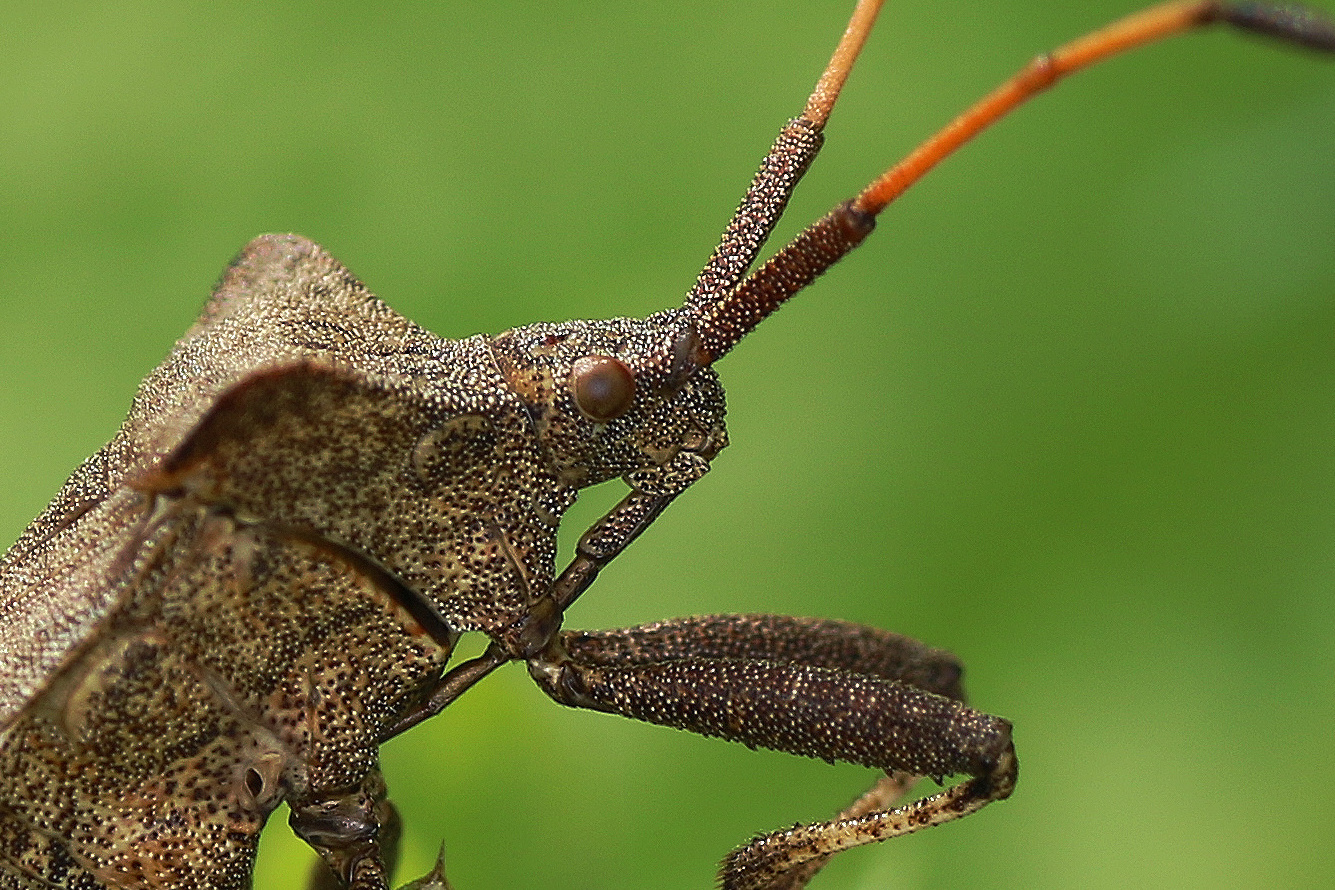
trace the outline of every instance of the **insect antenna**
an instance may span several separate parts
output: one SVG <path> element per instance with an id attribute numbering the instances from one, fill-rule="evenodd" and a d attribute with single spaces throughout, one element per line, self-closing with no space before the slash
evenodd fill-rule
<path id="1" fill-rule="evenodd" d="M 821 131 L 881 5 L 880 0 L 862 0 L 803 114 L 784 128 L 687 301 L 698 338 L 694 359 L 705 366 L 725 354 L 761 321 L 859 245 L 874 228 L 876 216 L 934 166 L 993 123 L 1066 76 L 1129 49 L 1219 22 L 1322 52 L 1335 52 L 1335 23 L 1302 6 L 1280 6 L 1257 2 L 1225 3 L 1208 0 L 1174 0 L 1137 12 L 1040 55 L 882 174 L 852 200 L 842 203 L 796 236 L 754 272 L 741 279 L 782 212 L 791 191 L 820 148 Z M 755 201 L 767 191 L 783 193 L 759 210 Z M 746 230 L 759 217 L 763 225 Z M 749 240 L 738 233 L 752 232 Z"/>

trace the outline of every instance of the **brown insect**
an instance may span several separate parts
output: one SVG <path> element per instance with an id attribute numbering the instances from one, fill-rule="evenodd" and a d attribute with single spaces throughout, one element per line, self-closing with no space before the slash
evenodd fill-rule
<path id="1" fill-rule="evenodd" d="M 725 888 L 801 887 L 835 852 L 961 817 L 1011 793 L 1017 773 L 1008 722 L 964 706 L 959 663 L 949 654 L 883 631 L 835 621 L 764 615 L 713 615 L 592 634 L 561 629 L 564 612 L 602 569 L 703 473 L 725 443 L 722 392 L 711 366 L 769 313 L 861 242 L 891 199 L 980 129 L 1061 76 L 1118 50 L 1220 19 L 1327 50 L 1335 46 L 1330 26 L 1304 14 L 1251 5 L 1166 3 L 1045 56 L 748 276 L 750 265 L 820 145 L 823 125 L 880 4 L 863 3 L 802 116 L 785 126 L 685 306 L 643 319 L 532 325 L 491 338 L 443 341 L 393 313 L 317 246 L 291 235 L 257 238 L 232 265 L 198 323 L 145 383 L 120 434 L 82 466 L 8 554 L 0 572 L 6 617 L 0 636 L 4 779 L 0 796 L 0 887 L 246 887 L 260 826 L 279 801 L 290 804 L 293 825 L 347 887 L 386 887 L 395 818 L 376 764 L 379 744 L 438 712 L 496 667 L 518 660 L 554 700 L 775 749 L 885 769 L 888 776 L 835 820 L 763 836 L 729 855 L 720 872 Z M 576 559 L 557 573 L 554 530 L 580 488 L 619 476 L 631 493 L 583 536 Z M 913 776 L 967 778 L 937 793 L 895 808 Z M 449 665 L 459 635 L 474 630 L 491 640 L 485 654 Z"/>

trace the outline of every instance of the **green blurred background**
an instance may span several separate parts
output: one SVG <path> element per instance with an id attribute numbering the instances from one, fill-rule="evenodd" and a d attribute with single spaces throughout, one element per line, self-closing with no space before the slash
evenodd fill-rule
<path id="1" fill-rule="evenodd" d="M 701 612 L 759 610 L 850 619 L 909 633 L 962 655 L 976 704 L 1014 720 L 1022 770 L 1015 798 L 959 823 L 842 858 L 816 887 L 1310 887 L 1335 882 L 1335 764 L 1335 64 L 1220 32 L 1144 49 L 1067 83 L 969 147 L 883 216 L 880 234 L 722 363 L 734 446 L 568 615 L 569 626 L 604 627 Z M 675 303 L 689 285 L 778 126 L 798 109 L 843 27 L 849 1 L 657 4 L 72 3 L 0 13 L 0 538 L 12 541 L 76 463 L 113 433 L 139 380 L 188 326 L 225 262 L 255 233 L 294 230 L 319 240 L 400 311 L 447 337 L 534 321 L 646 313 Z M 442 838 L 456 888 L 707 888 L 719 856 L 752 833 L 830 814 L 873 778 L 866 771 L 766 753 L 550 704 L 517 667 L 501 672 L 438 718 L 385 748 L 386 773 L 408 822 L 403 878 L 425 871 Z M 915 2 L 888 8 L 830 128 L 830 144 L 790 210 L 787 233 L 841 199 L 1033 54 L 1128 10 L 1133 1 Z M 257 887 L 291 887 L 306 860 L 279 813 L 265 838 Z M 566 540 L 619 495 L 610 488 L 580 502 Z"/>

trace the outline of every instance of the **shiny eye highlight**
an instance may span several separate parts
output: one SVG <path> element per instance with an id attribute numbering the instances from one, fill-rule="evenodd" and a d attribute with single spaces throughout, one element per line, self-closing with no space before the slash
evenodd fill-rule
<path id="1" fill-rule="evenodd" d="M 623 415 L 633 404 L 636 386 L 634 375 L 624 363 L 613 357 L 602 355 L 580 357 L 572 366 L 570 384 L 576 405 L 585 416 L 598 423 L 606 423 Z"/>

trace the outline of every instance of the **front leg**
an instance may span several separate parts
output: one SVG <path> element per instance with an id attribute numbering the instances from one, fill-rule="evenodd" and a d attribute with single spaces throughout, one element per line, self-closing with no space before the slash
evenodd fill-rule
<path id="1" fill-rule="evenodd" d="M 731 853 L 720 869 L 723 890 L 797 890 L 834 853 L 959 818 L 1012 793 L 1017 771 L 1009 722 L 963 705 L 959 666 L 952 656 L 903 637 L 847 623 L 763 616 L 712 616 L 596 633 L 567 633 L 530 663 L 530 672 L 549 695 L 562 704 L 610 712 L 762 747 L 942 780 L 947 775 L 967 775 L 969 780 L 902 807 L 889 808 L 889 791 L 871 792 L 875 810 L 763 836 Z"/>

